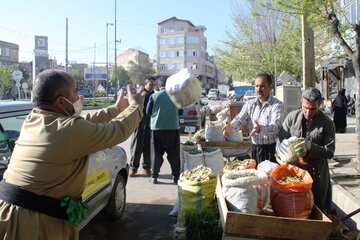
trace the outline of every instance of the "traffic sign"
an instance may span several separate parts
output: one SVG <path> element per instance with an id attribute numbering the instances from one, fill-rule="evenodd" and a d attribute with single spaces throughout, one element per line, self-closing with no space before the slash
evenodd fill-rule
<path id="1" fill-rule="evenodd" d="M 15 81 L 20 81 L 23 77 L 23 73 L 19 70 L 15 70 L 12 72 L 12 76 Z"/>
<path id="2" fill-rule="evenodd" d="M 85 68 L 84 69 L 84 79 L 89 81 L 100 80 L 107 80 L 108 77 L 107 70 L 105 67 L 87 67 Z"/>
<path id="3" fill-rule="evenodd" d="M 22 88 L 26 90 L 28 88 L 28 84 L 25 82 L 23 82 L 21 86 Z"/>

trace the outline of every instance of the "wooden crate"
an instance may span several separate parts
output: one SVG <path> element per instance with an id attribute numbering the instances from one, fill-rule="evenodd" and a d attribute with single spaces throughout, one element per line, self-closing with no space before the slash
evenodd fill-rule
<path id="1" fill-rule="evenodd" d="M 251 214 L 229 211 L 222 191 L 221 180 L 221 176 L 219 176 L 216 189 L 216 195 L 220 216 L 221 223 L 224 231 L 223 240 L 248 239 L 315 239 L 320 240 L 325 239 L 329 239 L 331 232 L 331 220 L 315 206 L 313 209 L 311 219 L 297 219 L 263 215 Z"/>
<path id="2" fill-rule="evenodd" d="M 252 147 L 252 143 L 251 140 L 245 138 L 243 142 L 231 142 L 227 141 L 217 142 L 202 142 L 200 143 L 201 147 L 215 147 L 231 149 L 242 149 L 247 150 L 251 148 Z"/>

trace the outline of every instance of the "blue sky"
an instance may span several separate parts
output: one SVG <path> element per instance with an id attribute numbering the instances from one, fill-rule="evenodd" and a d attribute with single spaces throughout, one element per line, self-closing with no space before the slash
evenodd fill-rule
<path id="1" fill-rule="evenodd" d="M 34 47 L 34 35 L 48 36 L 49 54 L 52 58 L 56 57 L 59 63 L 65 63 L 65 34 L 66 18 L 68 18 L 69 26 L 69 61 L 75 61 L 79 63 L 101 62 L 106 62 L 106 22 L 114 23 L 115 7 L 115 0 L 65 0 L 61 1 L 49 0 L 1 0 L 2 12 L 0 16 L 0 40 L 18 44 L 20 49 L 19 54 L 20 61 L 31 61 Z M 235 3 L 245 7 L 246 0 L 184 0 L 180 1 L 152 0 L 117 0 L 117 39 L 121 39 L 121 43 L 117 45 L 117 52 L 120 53 L 128 48 L 136 48 L 149 54 L 150 58 L 154 58 L 156 53 L 156 45 L 157 23 L 174 16 L 180 19 L 190 20 L 195 25 L 204 25 L 207 29 L 205 35 L 208 40 L 208 53 L 213 54 L 212 47 L 219 44 L 219 40 L 226 39 L 226 29 L 232 29 L 232 10 Z M 115 43 L 114 27 L 108 26 L 109 46 L 109 59 L 113 59 Z"/>

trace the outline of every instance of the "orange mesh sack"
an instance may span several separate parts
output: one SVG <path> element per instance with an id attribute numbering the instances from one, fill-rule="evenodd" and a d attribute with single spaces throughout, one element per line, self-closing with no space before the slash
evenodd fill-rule
<path id="1" fill-rule="evenodd" d="M 311 191 L 313 180 L 311 176 L 307 171 L 300 168 L 296 166 L 290 165 L 280 165 L 271 172 L 270 178 L 270 195 L 271 205 L 274 211 L 275 215 L 280 217 L 299 218 L 306 219 L 310 217 L 311 213 L 314 203 L 312 191 Z M 301 179 L 301 181 L 287 181 L 288 177 L 295 179 Z"/>

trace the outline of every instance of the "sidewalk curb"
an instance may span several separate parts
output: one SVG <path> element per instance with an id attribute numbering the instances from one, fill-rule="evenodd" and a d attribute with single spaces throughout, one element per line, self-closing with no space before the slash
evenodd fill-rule
<path id="1" fill-rule="evenodd" d="M 338 217 L 340 217 L 341 218 L 358 209 L 360 209 L 360 204 L 358 199 L 351 195 L 348 191 L 338 184 L 335 181 L 331 180 L 332 190 L 332 204 L 337 213 Z M 356 214 L 350 218 L 343 222 L 349 227 L 349 228 L 360 231 L 360 214 Z"/>

